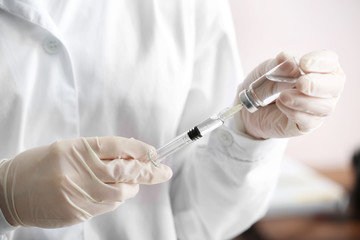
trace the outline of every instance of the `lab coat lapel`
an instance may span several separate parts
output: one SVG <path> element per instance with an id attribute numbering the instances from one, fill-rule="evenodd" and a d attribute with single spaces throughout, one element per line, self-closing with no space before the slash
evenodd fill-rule
<path id="1" fill-rule="evenodd" d="M 60 40 L 62 40 L 61 36 L 58 31 L 55 25 L 48 14 L 38 2 L 29 0 L 22 0 L 24 1 L 16 0 L 0 0 L 0 9 L 4 10 L 11 14 L 24 20 L 39 26 L 47 31 L 56 37 Z"/>

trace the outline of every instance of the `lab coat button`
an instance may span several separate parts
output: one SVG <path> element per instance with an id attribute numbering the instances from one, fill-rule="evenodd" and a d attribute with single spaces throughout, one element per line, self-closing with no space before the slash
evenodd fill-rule
<path id="1" fill-rule="evenodd" d="M 224 130 L 218 130 L 217 135 L 218 138 L 220 142 L 223 146 L 228 147 L 232 145 L 233 143 L 233 138 L 232 136 L 228 131 Z"/>
<path id="2" fill-rule="evenodd" d="M 43 47 L 45 51 L 49 54 L 54 54 L 58 53 L 61 47 L 61 44 L 59 40 L 52 36 L 48 37 L 43 41 Z"/>

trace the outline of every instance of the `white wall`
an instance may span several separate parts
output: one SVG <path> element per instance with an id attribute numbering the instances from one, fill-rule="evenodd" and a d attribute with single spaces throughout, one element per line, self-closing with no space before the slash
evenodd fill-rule
<path id="1" fill-rule="evenodd" d="M 273 57 L 282 50 L 290 51 L 299 57 L 307 52 L 317 49 L 331 49 L 338 53 L 342 67 L 347 77 L 345 89 L 334 113 L 330 116 L 322 127 L 311 134 L 291 139 L 287 152 L 289 156 L 298 159 L 318 168 L 335 168 L 344 167 L 350 164 L 351 157 L 355 149 L 360 148 L 360 81 L 359 77 L 360 65 L 360 0 L 271 0 L 230 0 L 237 34 L 239 50 L 245 73 L 247 73 L 262 61 Z"/>

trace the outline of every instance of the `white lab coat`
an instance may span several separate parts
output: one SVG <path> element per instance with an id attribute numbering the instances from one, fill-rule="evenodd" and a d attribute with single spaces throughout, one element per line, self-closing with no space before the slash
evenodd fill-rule
<path id="1" fill-rule="evenodd" d="M 133 137 L 158 147 L 210 115 L 231 104 L 235 96 L 236 86 L 242 79 L 228 2 L 219 0 L 163 0 L 141 1 L 134 0 L 82 1 L 50 0 L 46 1 L 26 0 L 0 0 L 0 159 L 9 159 L 24 150 L 65 138 L 113 135 Z M 240 135 L 225 126 L 165 162 L 172 167 L 174 174 L 172 180 L 162 184 L 140 187 L 140 191 L 135 198 L 128 200 L 113 212 L 97 216 L 87 222 L 60 229 L 45 229 L 18 227 L 10 231 L 4 218 L 0 218 L 0 232 L 9 239 L 165 239 L 229 239 L 241 233 L 264 214 L 274 185 L 286 141 L 277 139 L 256 141 Z"/>

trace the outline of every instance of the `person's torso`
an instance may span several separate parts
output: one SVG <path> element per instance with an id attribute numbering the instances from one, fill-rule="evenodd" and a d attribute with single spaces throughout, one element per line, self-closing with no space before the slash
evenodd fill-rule
<path id="1" fill-rule="evenodd" d="M 0 123 L 0 158 L 10 158 L 24 150 L 65 138 L 113 135 L 125 137 L 133 137 L 158 147 L 175 136 L 191 83 L 194 33 L 192 27 L 192 1 L 119 1 L 50 1 L 48 7 L 39 3 L 19 1 L 1 1 L 0 18 L 0 94 L 1 98 Z M 89 222 L 62 229 L 46 230 L 34 228 L 20 228 L 10 234 L 11 239 L 173 239 L 175 235 L 168 191 L 168 184 L 151 186 L 141 186 L 141 190 L 137 197 L 128 201 L 113 212 L 96 217 Z"/>

